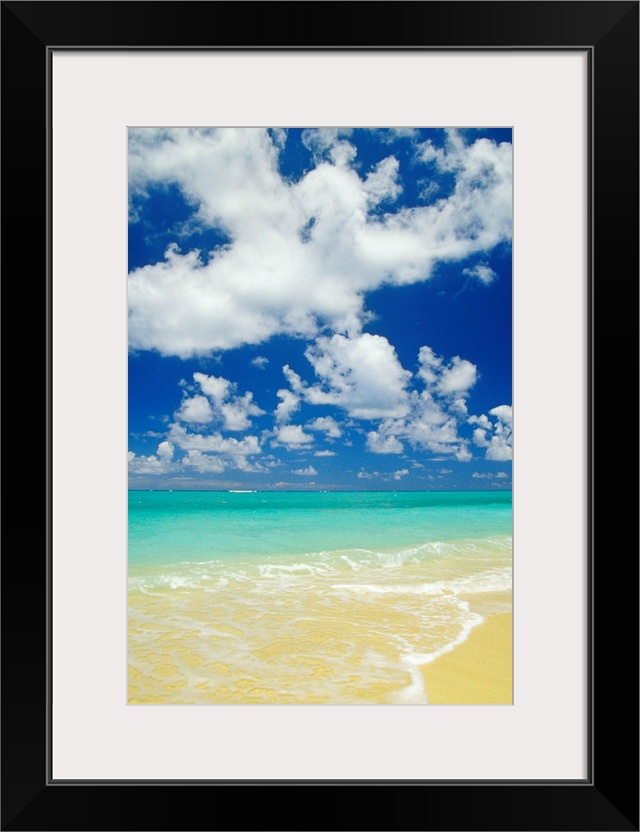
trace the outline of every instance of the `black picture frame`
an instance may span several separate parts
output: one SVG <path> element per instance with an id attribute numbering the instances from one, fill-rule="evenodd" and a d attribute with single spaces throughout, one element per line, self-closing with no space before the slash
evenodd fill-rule
<path id="1" fill-rule="evenodd" d="M 628 487 L 628 472 L 637 473 L 637 399 L 616 377 L 620 366 L 634 391 L 638 376 L 638 2 L 477 2 L 2 2 L 2 79 L 3 285 L 7 318 L 18 317 L 38 350 L 28 362 L 16 342 L 5 343 L 4 380 L 9 399 L 4 462 L 7 472 L 5 500 L 27 501 L 42 523 L 25 522 L 19 510 L 5 512 L 5 546 L 2 561 L 2 830 L 323 829 L 532 830 L 638 830 L 638 582 L 637 491 Z M 383 781 L 113 782 L 59 782 L 50 780 L 51 639 L 50 616 L 51 530 L 51 304 L 49 178 L 50 57 L 53 49 L 176 48 L 488 49 L 532 50 L 581 49 L 589 54 L 591 91 L 590 183 L 591 258 L 589 264 L 589 483 L 590 505 L 588 559 L 589 606 L 588 775 L 584 781 Z M 39 404 L 14 411 L 11 402 L 29 376 L 29 390 L 41 389 Z"/>

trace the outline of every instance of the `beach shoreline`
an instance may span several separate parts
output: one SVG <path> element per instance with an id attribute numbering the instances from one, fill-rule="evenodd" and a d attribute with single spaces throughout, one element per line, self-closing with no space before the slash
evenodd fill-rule
<path id="1" fill-rule="evenodd" d="M 180 494 L 148 492 L 131 497 L 128 562 L 128 616 L 129 700 L 132 704 L 424 704 L 441 701 L 424 683 L 422 667 L 440 668 L 447 657 L 458 657 L 468 638 L 473 644 L 491 616 L 512 611 L 511 498 L 482 492 L 446 493 L 231 494 L 214 492 Z M 495 663 L 491 648 L 485 663 L 491 671 L 485 685 L 475 686 L 474 704 L 497 701 L 491 687 Z"/>
<path id="2" fill-rule="evenodd" d="M 512 612 L 504 612 L 491 615 L 482 623 L 473 628 L 467 639 L 452 650 L 420 668 L 423 678 L 429 704 L 512 704 Z"/>

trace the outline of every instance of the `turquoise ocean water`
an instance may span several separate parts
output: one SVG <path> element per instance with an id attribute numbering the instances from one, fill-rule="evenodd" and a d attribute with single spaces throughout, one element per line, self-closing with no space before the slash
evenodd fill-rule
<path id="1" fill-rule="evenodd" d="M 204 492 L 130 491 L 129 496 L 129 563 L 131 568 L 174 565 L 211 559 L 262 559 L 272 563 L 279 556 L 327 554 L 347 550 L 402 554 L 404 549 L 438 542 L 511 536 L 511 492 L 285 492 Z"/>
<path id="2" fill-rule="evenodd" d="M 240 492 L 130 491 L 129 496 L 129 658 L 139 682 L 133 691 L 150 691 L 163 673 L 149 669 L 151 645 L 163 643 L 156 666 L 164 668 L 162 695 L 148 701 L 264 701 L 303 702 L 320 692 L 320 702 L 366 702 L 366 686 L 383 685 L 396 674 L 398 681 L 386 702 L 425 702 L 427 697 L 415 669 L 461 642 L 486 613 L 511 608 L 512 492 Z M 300 672 L 302 657 L 315 670 L 312 682 Z M 328 633 L 338 621 L 346 621 L 342 635 Z M 274 644 L 287 642 L 288 648 L 276 657 Z M 346 675 L 363 683 L 343 685 Z M 377 640 L 364 637 L 374 626 Z M 495 597 L 509 600 L 495 608 Z M 264 692 L 252 699 L 247 690 Z"/>

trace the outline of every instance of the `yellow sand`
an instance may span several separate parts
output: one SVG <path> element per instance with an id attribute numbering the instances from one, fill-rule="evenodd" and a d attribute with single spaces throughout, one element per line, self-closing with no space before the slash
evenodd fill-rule
<path id="1" fill-rule="evenodd" d="M 472 631 L 467 640 L 454 649 L 422 668 L 429 704 L 512 704 L 512 613 L 505 613 L 492 616 Z"/>

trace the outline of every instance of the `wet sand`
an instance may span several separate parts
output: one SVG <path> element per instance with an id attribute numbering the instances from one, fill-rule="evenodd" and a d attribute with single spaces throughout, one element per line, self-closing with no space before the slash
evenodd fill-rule
<path id="1" fill-rule="evenodd" d="M 341 596 L 335 586 L 330 594 L 318 591 L 318 577 L 305 592 L 299 579 L 292 588 L 288 582 L 273 594 L 247 592 L 244 585 L 223 587 L 225 595 L 200 588 L 159 589 L 152 593 L 131 592 L 129 607 L 129 704 L 478 704 L 511 703 L 511 591 L 458 595 L 409 592 L 400 583 L 400 592 L 366 592 Z M 486 620 L 472 629 L 466 641 L 428 664 L 419 665 L 419 656 L 441 648 L 459 635 L 460 623 L 476 614 Z M 411 566 L 401 576 L 410 588 L 423 586 Z"/>
<path id="2" fill-rule="evenodd" d="M 450 652 L 443 655 L 431 663 L 421 667 L 429 704 L 512 704 L 512 613 L 502 613 L 490 617 L 471 632 L 467 640 Z"/>

